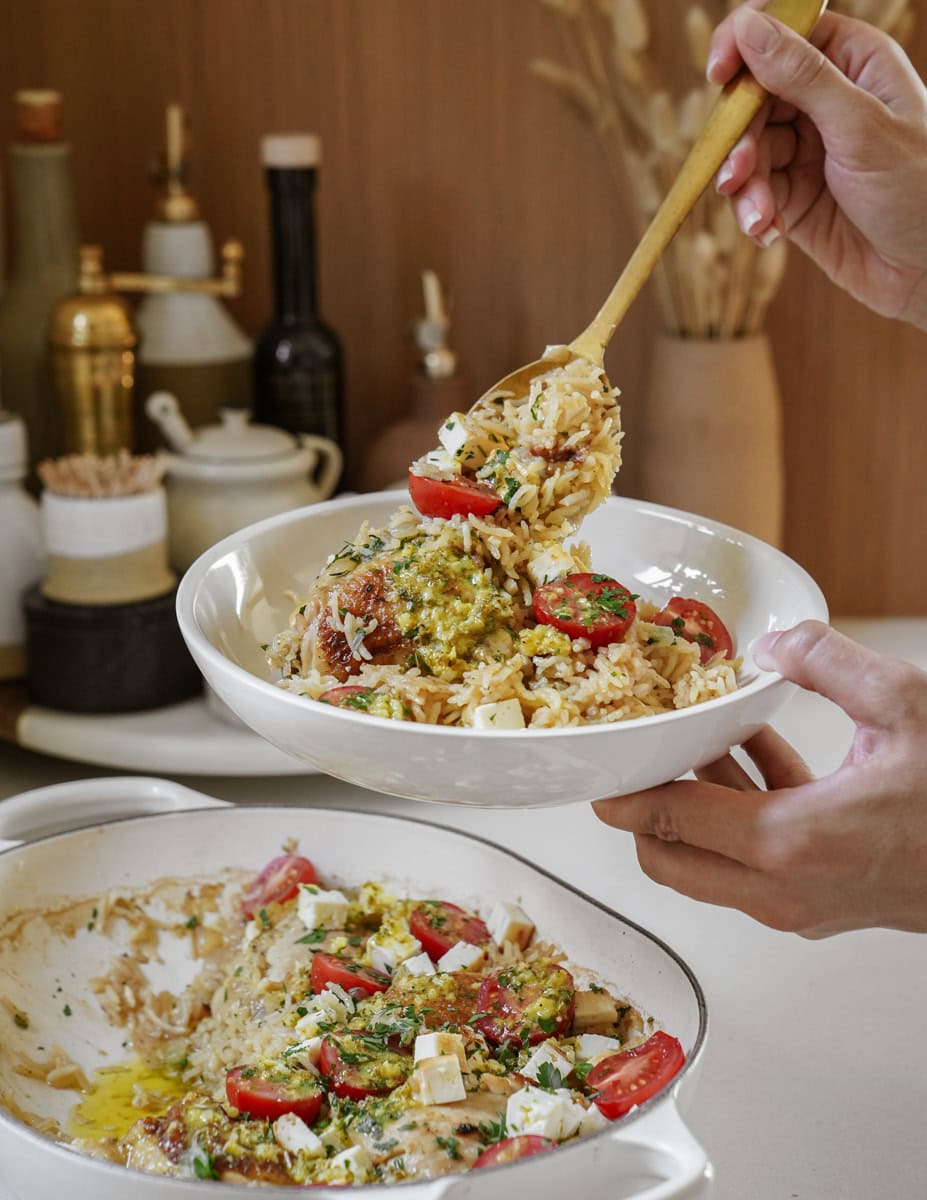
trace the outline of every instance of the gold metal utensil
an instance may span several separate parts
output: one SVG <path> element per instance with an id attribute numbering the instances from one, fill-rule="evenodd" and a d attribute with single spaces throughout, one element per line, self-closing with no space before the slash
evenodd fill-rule
<path id="1" fill-rule="evenodd" d="M 602 367 L 606 349 L 617 327 L 681 225 L 724 161 L 762 106 L 767 94 L 745 67 L 722 91 L 705 125 L 671 188 L 605 302 L 589 326 L 566 347 L 562 357 L 537 360 L 508 374 L 484 394 L 483 401 L 503 391 L 520 395 L 528 391 L 532 379 L 562 362 L 580 357 Z M 805 37 L 809 36 L 826 7 L 827 0 L 770 0 L 764 11 Z"/>

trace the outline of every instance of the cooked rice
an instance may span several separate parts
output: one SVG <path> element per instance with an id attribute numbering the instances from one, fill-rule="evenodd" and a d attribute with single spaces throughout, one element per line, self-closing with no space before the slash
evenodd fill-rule
<path id="1" fill-rule="evenodd" d="M 534 728 L 621 721 L 690 706 L 735 690 L 737 663 L 718 657 L 702 666 L 699 647 L 650 622 L 657 609 L 643 601 L 624 640 L 594 649 L 582 638 L 556 654 L 530 653 L 518 639 L 517 632 L 535 625 L 531 597 L 542 566 L 554 555 L 558 566 L 546 579 L 593 570 L 587 545 L 564 542 L 575 535 L 582 519 L 606 500 L 620 463 L 621 432 L 616 392 L 598 367 L 553 350 L 551 370 L 532 381 L 529 395 L 494 394 L 478 402 L 465 419 L 474 446 L 487 460 L 475 470 L 475 478 L 492 485 L 504 503 L 491 517 L 428 518 L 405 506 L 393 514 L 386 529 L 372 530 L 365 524 L 354 541 L 330 557 L 306 603 L 300 598 L 287 629 L 275 636 L 267 660 L 281 675 L 279 686 L 315 700 L 344 681 L 313 663 L 318 619 L 312 597 L 324 596 L 327 621 L 345 638 L 356 663 L 349 683 L 376 690 L 393 708 L 376 708 L 377 714 L 445 725 L 471 725 L 477 707 L 516 698 L 527 726 Z M 438 660 L 423 662 L 418 648 L 403 665 L 375 663 L 365 640 L 379 626 L 375 617 L 360 617 L 339 606 L 339 581 L 366 562 L 396 562 L 413 552 L 421 562 L 466 562 L 482 573 L 495 606 L 495 620 L 470 612 L 478 631 L 473 640 Z M 415 464 L 416 473 L 447 479 L 447 463 L 438 451 Z M 446 620 L 459 632 L 460 612 Z"/>

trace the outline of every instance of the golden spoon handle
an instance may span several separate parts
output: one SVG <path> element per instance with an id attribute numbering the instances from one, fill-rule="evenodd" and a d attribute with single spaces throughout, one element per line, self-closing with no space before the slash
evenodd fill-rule
<path id="1" fill-rule="evenodd" d="M 569 346 L 574 353 L 601 365 L 605 350 L 615 330 L 685 219 L 732 149 L 759 111 L 767 94 L 745 68 L 722 91 L 701 133 L 680 170 L 676 179 L 617 282 L 594 320 Z M 770 0 L 765 11 L 805 37 L 810 34 L 826 6 L 827 0 Z"/>

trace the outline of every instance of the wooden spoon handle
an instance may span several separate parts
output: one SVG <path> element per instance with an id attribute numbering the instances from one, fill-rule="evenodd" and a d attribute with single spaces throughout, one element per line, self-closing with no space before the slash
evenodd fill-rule
<path id="1" fill-rule="evenodd" d="M 574 353 L 600 364 L 612 335 L 681 225 L 732 149 L 761 108 L 767 94 L 745 67 L 722 91 L 701 133 L 680 170 L 676 179 L 617 282 L 594 320 L 569 346 Z M 810 34 L 826 6 L 827 0 L 770 0 L 765 11 L 805 37 Z"/>

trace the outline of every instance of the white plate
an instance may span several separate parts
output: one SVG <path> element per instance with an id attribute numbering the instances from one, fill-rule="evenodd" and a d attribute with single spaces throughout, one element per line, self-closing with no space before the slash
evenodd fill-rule
<path id="1" fill-rule="evenodd" d="M 317 774 L 313 765 L 296 760 L 238 723 L 218 717 L 203 696 L 175 705 L 139 713 L 116 715 L 92 715 L 68 713 L 29 705 L 18 718 L 15 741 L 24 748 L 57 757 L 117 769 L 146 772 L 170 770 L 172 774 L 226 776 L 276 776 Z"/>

